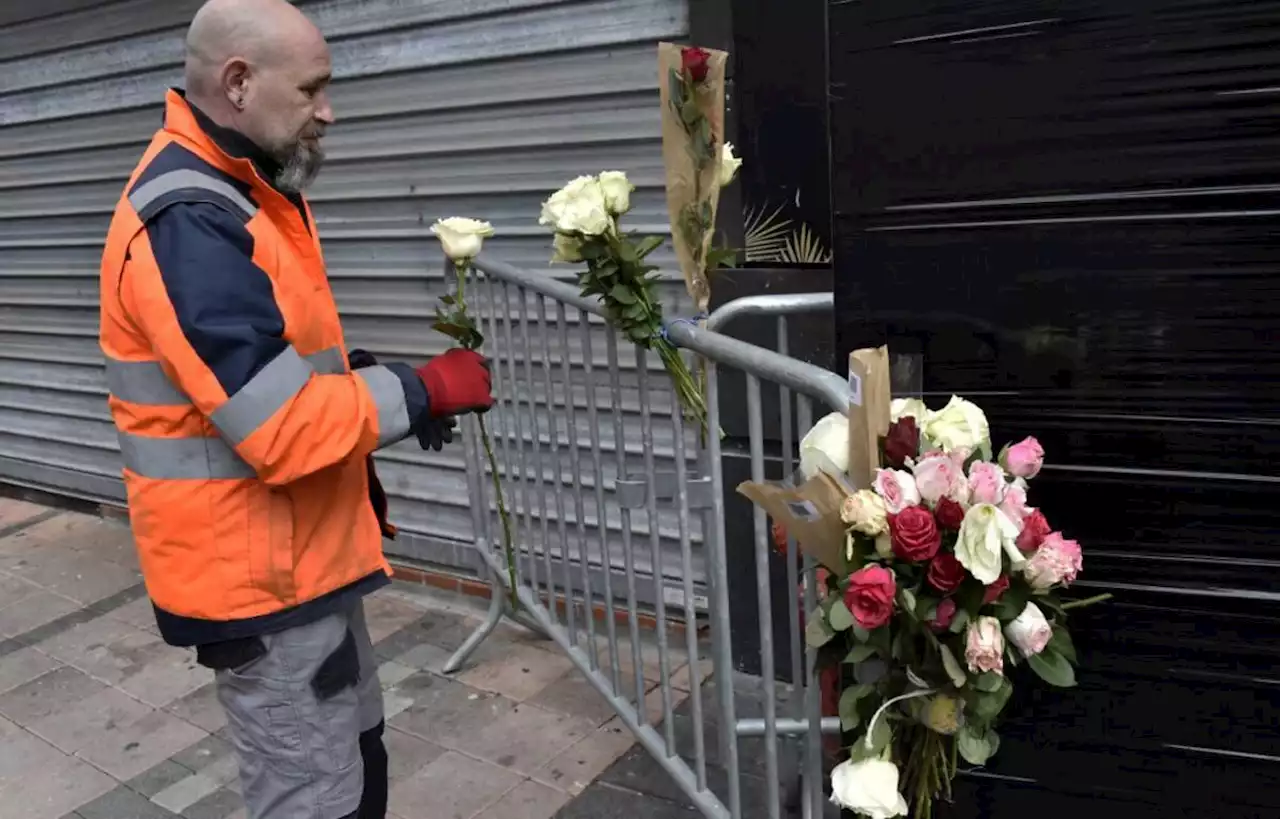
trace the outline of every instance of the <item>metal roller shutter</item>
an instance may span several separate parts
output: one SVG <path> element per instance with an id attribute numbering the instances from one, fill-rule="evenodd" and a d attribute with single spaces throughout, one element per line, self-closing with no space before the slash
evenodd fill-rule
<path id="1" fill-rule="evenodd" d="M 444 288 L 437 244 L 426 230 L 437 216 L 472 215 L 492 220 L 500 233 L 486 248 L 496 257 L 519 266 L 548 269 L 549 237 L 536 223 L 540 201 L 573 175 L 605 169 L 626 169 L 638 186 L 630 227 L 649 232 L 666 232 L 654 43 L 687 36 L 687 0 L 469 0 L 453 3 L 393 0 L 331 0 L 301 4 L 331 40 L 335 67 L 334 104 L 339 121 L 327 141 L 330 162 L 311 196 L 350 347 L 364 347 L 382 358 L 418 361 L 443 351 L 445 339 L 429 330 L 433 304 Z M 183 29 L 200 3 L 193 0 L 125 0 L 112 3 L 24 3 L 7 11 L 0 32 L 0 480 L 98 500 L 122 501 L 116 441 L 105 405 L 105 384 L 96 340 L 98 253 L 121 185 L 160 120 L 163 90 L 180 83 Z M 471 567 L 472 526 L 464 462 L 457 448 L 427 455 L 408 442 L 382 454 L 380 470 L 393 502 L 393 518 L 407 534 L 393 545 L 403 555 L 456 567 Z M 592 326 L 606 464 L 614 465 L 603 326 Z M 627 449 L 638 463 L 642 447 L 633 368 L 623 373 Z M 577 331 L 570 334 L 578 406 L 586 407 Z M 673 312 L 687 314 L 682 283 L 663 284 Z M 651 442 L 659 459 L 671 460 L 669 436 Z M 663 390 L 652 398 L 660 422 L 669 399 L 662 379 Z M 535 348 L 540 349 L 542 327 L 530 325 Z M 658 253 L 658 263 L 674 269 L 673 256 Z M 664 518 L 659 527 L 671 537 L 676 525 Z M 588 491 L 588 517 L 594 522 L 594 504 Z"/>

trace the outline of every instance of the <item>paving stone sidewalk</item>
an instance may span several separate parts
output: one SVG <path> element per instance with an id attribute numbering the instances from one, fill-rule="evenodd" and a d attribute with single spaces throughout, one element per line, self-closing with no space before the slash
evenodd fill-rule
<path id="1" fill-rule="evenodd" d="M 0 819 L 241 819 L 245 816 L 225 720 L 213 696 L 211 673 L 195 664 L 193 652 L 166 646 L 158 636 L 127 527 L 116 521 L 0 498 Z M 391 774 L 390 810 L 397 819 L 549 819 L 634 745 L 629 733 L 554 647 L 514 626 L 502 625 L 461 673 L 448 679 L 440 672 L 445 660 L 479 621 L 481 601 L 399 581 L 365 602 L 385 694 Z M 674 679 L 690 679 L 687 668 Z M 646 665 L 645 678 L 657 680 Z"/>

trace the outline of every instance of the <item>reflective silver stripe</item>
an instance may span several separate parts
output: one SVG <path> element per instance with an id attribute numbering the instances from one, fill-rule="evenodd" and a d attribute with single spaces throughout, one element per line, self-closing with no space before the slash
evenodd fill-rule
<path id="1" fill-rule="evenodd" d="M 235 453 L 227 443 L 218 438 L 159 438 L 140 436 L 121 432 L 119 438 L 124 467 L 141 476 L 156 479 L 244 479 L 256 477 L 255 470 Z"/>
<path id="2" fill-rule="evenodd" d="M 169 379 L 157 361 L 127 361 L 106 357 L 106 373 L 109 392 L 121 401 L 150 406 L 191 406 L 192 402 Z"/>
<path id="3" fill-rule="evenodd" d="M 305 360 L 311 364 L 316 373 L 324 375 L 342 374 L 346 373 L 346 359 L 340 347 L 331 347 L 305 356 Z"/>
<path id="4" fill-rule="evenodd" d="M 269 363 L 210 416 L 211 421 L 225 439 L 234 446 L 241 443 L 273 416 L 304 387 L 314 373 L 313 367 L 290 346 Z"/>
<path id="5" fill-rule="evenodd" d="M 378 409 L 379 437 L 378 447 L 383 447 L 397 442 L 407 437 L 410 431 L 410 422 L 403 384 L 395 373 L 383 366 L 376 366 L 357 370 L 355 374 L 366 382 Z"/>
<path id="6" fill-rule="evenodd" d="M 258 210 L 257 206 L 230 184 L 211 175 L 188 169 L 170 171 L 161 175 L 141 186 L 129 196 L 129 200 L 134 209 L 145 218 L 144 211 L 162 196 L 179 190 L 190 189 L 209 191 L 229 201 L 242 210 L 245 219 L 251 219 Z"/>

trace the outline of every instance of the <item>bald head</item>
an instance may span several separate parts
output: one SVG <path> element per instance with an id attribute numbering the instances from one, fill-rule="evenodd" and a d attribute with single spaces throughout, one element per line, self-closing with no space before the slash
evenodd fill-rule
<path id="1" fill-rule="evenodd" d="M 209 0 L 198 10 L 189 29 L 186 44 L 186 84 L 188 99 L 219 124 L 241 132 L 279 162 L 282 170 L 275 181 L 281 188 L 301 190 L 314 178 L 323 159 L 320 138 L 333 119 L 327 93 L 332 62 L 323 35 L 305 15 L 285 0 Z"/>

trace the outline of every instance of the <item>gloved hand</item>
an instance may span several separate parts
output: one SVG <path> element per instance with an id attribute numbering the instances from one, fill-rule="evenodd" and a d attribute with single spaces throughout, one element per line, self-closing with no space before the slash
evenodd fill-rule
<path id="1" fill-rule="evenodd" d="M 452 443 L 457 422 L 455 418 L 451 416 L 440 418 L 423 418 L 415 429 L 415 433 L 423 450 L 432 449 L 436 451 L 441 451 L 444 444 Z"/>
<path id="2" fill-rule="evenodd" d="M 491 378 L 488 362 L 476 351 L 454 348 L 433 359 L 416 371 L 427 389 L 429 405 L 429 414 L 434 418 L 456 415 L 467 412 L 484 412 L 491 408 L 494 401 L 491 391 Z"/>

